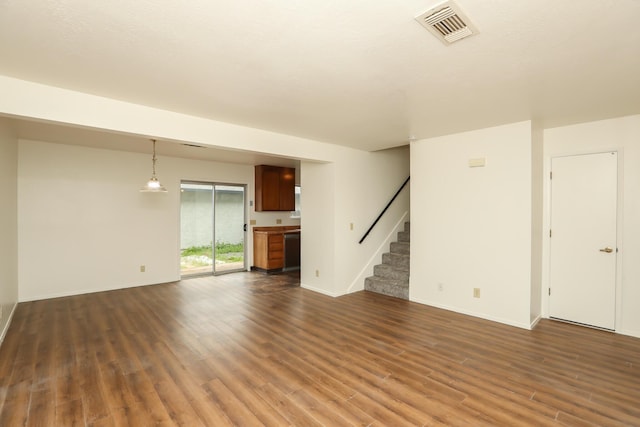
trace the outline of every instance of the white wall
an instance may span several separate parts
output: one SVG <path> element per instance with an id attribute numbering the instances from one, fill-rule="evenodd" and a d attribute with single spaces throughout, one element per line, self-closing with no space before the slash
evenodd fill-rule
<path id="1" fill-rule="evenodd" d="M 404 220 L 409 220 L 409 187 L 403 191 L 362 244 L 357 243 L 375 219 L 409 175 L 409 147 L 403 147 L 371 153 L 355 150 L 343 149 L 334 162 L 329 164 L 317 164 L 306 162 L 302 164 L 302 273 L 301 278 L 302 286 L 333 296 L 337 296 L 364 289 L 364 277 L 373 275 L 373 265 L 381 263 L 381 253 L 389 251 L 389 241 L 396 240 L 397 228 L 401 228 Z"/>
<path id="2" fill-rule="evenodd" d="M 352 250 L 342 249 L 345 242 L 353 242 L 352 237 L 366 226 L 375 214 L 369 208 L 368 202 L 375 202 L 376 210 L 384 205 L 377 197 L 388 199 L 392 193 L 386 188 L 398 186 L 408 174 L 408 150 L 376 153 L 368 153 L 322 142 L 190 116 L 11 78 L 0 75 L 0 114 L 56 122 L 141 136 L 242 150 L 300 159 L 308 165 L 315 164 L 322 171 L 300 172 L 308 179 L 301 181 L 304 224 L 301 238 L 303 250 L 302 285 L 332 295 L 339 295 L 358 288 L 357 281 L 373 267 L 357 265 L 363 259 L 371 263 L 383 241 L 376 235 L 369 238 L 367 244 Z M 314 247 L 334 250 L 332 258 L 322 260 L 322 267 L 305 262 L 304 248 L 318 244 Z M 255 217 L 257 226 L 268 225 L 280 218 L 283 225 L 300 223 L 281 213 L 265 213 Z M 391 222 L 395 224 L 398 218 L 392 218 L 395 212 L 383 221 L 376 231 L 386 237 L 391 231 L 383 229 Z M 305 205 L 320 207 L 331 216 L 323 217 L 306 211 Z M 126 273 L 126 280 L 118 285 L 112 282 L 111 286 L 125 286 L 129 283 L 138 283 L 139 279 Z M 175 276 L 170 274 L 171 268 L 162 266 L 162 280 L 173 280 Z M 132 265 L 114 265 L 118 269 L 129 271 Z M 408 205 L 408 197 L 396 206 L 404 205 L 405 212 Z M 354 221 L 354 231 L 344 229 Z M 358 177 L 354 182 L 338 180 Z M 334 221 L 330 229 L 326 229 L 327 221 Z M 319 277 L 314 276 L 316 268 L 320 272 Z M 136 202 L 131 198 L 123 203 Z M 167 179 L 160 174 L 163 184 Z M 33 193 L 24 197 L 28 201 Z M 400 163 L 394 158 L 404 158 Z M 343 251 L 338 257 L 336 250 Z M 195 180 L 199 177 L 185 177 Z"/>
<path id="3" fill-rule="evenodd" d="M 150 176 L 150 156 L 142 154 L 24 140 L 18 143 L 18 211 L 20 297 L 23 301 L 179 280 L 179 185 L 181 180 L 190 180 L 246 184 L 248 194 L 253 194 L 253 166 L 159 157 L 157 168 L 158 176 L 169 192 L 165 194 L 142 193 L 138 191 Z M 269 216 L 253 212 L 247 199 L 247 215 L 261 225 L 276 225 Z M 247 233 L 247 246 L 251 247 L 251 233 Z M 146 273 L 139 272 L 140 264 L 146 266 Z"/>
<path id="4" fill-rule="evenodd" d="M 616 150 L 619 154 L 619 205 L 620 209 L 618 224 L 618 272 L 616 326 L 616 331 L 625 334 L 640 337 L 640 261 L 640 197 L 640 115 L 624 117 L 544 130 L 544 151 L 546 174 L 548 176 L 551 158 L 559 155 L 580 154 Z M 544 248 L 543 289 L 549 289 L 548 265 L 549 242 L 546 238 Z M 549 229 L 549 185 L 546 179 L 544 202 L 545 229 Z M 548 297 L 543 297 L 543 314 L 548 317 Z"/>
<path id="5" fill-rule="evenodd" d="M 531 326 L 532 196 L 532 123 L 527 121 L 508 125 L 417 141 L 411 144 L 411 242 L 410 300 L 525 328 Z M 468 159 L 486 157 L 486 167 L 468 168 Z M 481 298 L 473 298 L 473 288 L 481 288 Z M 444 290 L 437 290 L 440 283 Z"/>
<path id="6" fill-rule="evenodd" d="M 335 220 L 334 216 L 335 204 L 333 194 L 335 187 L 335 165 L 331 163 L 320 163 L 302 162 L 301 167 L 301 213 L 301 286 L 319 292 L 333 296 L 337 295 L 337 288 L 335 284 L 335 250 L 333 232 Z"/>
<path id="7" fill-rule="evenodd" d="M 0 118 L 0 259 L 0 312 L 0 343 L 4 337 L 9 326 L 10 318 L 18 300 L 18 255 L 17 248 L 18 244 L 17 223 L 17 165 L 18 145 L 16 136 L 8 120 Z"/>
<path id="8" fill-rule="evenodd" d="M 253 194 L 253 166 L 159 157 L 157 168 L 159 178 L 168 190 L 167 194 L 138 193 L 150 173 L 149 155 L 35 141 L 21 140 L 19 144 L 19 244 L 20 300 L 24 301 L 179 280 L 179 180 L 247 184 L 248 204 Z M 341 158 L 333 163 L 302 162 L 302 286 L 331 295 L 340 295 L 363 287 L 363 264 L 370 259 L 400 216 L 408 210 L 408 193 L 399 199 L 362 246 L 356 242 L 408 173 L 408 148 L 369 153 L 334 146 Z M 301 219 L 291 219 L 287 212 L 256 213 L 248 206 L 249 220 L 256 219 L 256 226 L 273 225 L 281 218 L 283 226 L 301 224 Z M 252 248 L 250 231 L 247 235 L 247 247 Z M 140 273 L 139 265 L 146 265 L 146 273 Z"/>
<path id="9" fill-rule="evenodd" d="M 149 156 L 145 155 L 29 141 L 20 141 L 18 167 L 18 259 L 12 263 L 11 228 L 15 229 L 14 196 L 16 140 L 7 120 L 0 124 L 2 193 L 3 207 L 0 230 L 9 237 L 0 244 L 1 249 L 10 253 L 1 259 L 1 279 L 9 282 L 19 279 L 19 298 L 25 300 L 175 280 L 178 276 L 179 180 L 246 183 L 250 201 L 253 193 L 253 167 L 160 157 L 157 172 L 170 194 L 140 194 L 137 190 L 149 177 Z M 540 237 L 540 226 L 548 228 L 548 205 L 540 209 L 540 127 L 526 122 L 418 141 L 411 145 L 411 184 L 412 249 L 411 300 L 528 328 L 546 308 L 548 241 Z M 363 245 L 356 242 L 408 173 L 407 148 L 374 153 L 363 152 L 316 141 L 203 119 L 0 76 L 0 114 L 57 122 L 143 136 L 266 153 L 302 159 L 302 286 L 335 296 L 358 290 L 401 223 L 408 218 L 409 197 L 406 190 Z M 640 337 L 640 264 L 634 261 L 640 257 L 640 178 L 639 115 L 630 117 L 544 130 L 544 176 L 552 154 L 617 149 L 622 153 L 621 184 L 623 199 L 621 217 L 618 331 Z M 257 226 L 300 223 L 282 213 L 256 213 L 246 206 Z M 13 304 L 16 288 L 1 283 L 0 304 Z M 468 169 L 468 158 L 487 157 L 487 167 Z M 481 287 L 481 299 L 472 298 L 472 288 Z M 543 202 L 548 201 L 548 187 L 544 179 Z M 147 265 L 147 273 L 139 273 L 140 264 Z M 6 324 L 5 309 L 0 320 Z"/>
<path id="10" fill-rule="evenodd" d="M 399 148 L 369 153 L 356 152 L 336 162 L 335 220 L 334 229 L 336 252 L 337 275 L 340 293 L 353 292 L 364 289 L 364 278 L 373 275 L 373 266 L 382 262 L 382 253 L 389 252 L 389 242 L 397 240 L 397 231 L 402 228 L 404 221 L 409 221 L 410 199 L 410 186 L 406 187 L 367 237 L 362 244 L 358 243 L 383 209 L 410 174 L 410 150 L 408 146 Z"/>

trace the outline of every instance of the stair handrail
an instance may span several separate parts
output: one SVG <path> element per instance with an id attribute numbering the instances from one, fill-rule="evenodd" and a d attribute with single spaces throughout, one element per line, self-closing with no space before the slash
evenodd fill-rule
<path id="1" fill-rule="evenodd" d="M 375 226 L 397 197 L 404 188 L 410 179 L 409 175 L 404 182 L 397 191 L 378 216 L 373 223 L 359 241 L 358 243 L 361 244 L 366 238 Z"/>

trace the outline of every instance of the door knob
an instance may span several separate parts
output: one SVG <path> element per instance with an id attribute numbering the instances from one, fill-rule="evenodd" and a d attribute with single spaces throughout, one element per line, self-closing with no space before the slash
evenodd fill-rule
<path id="1" fill-rule="evenodd" d="M 609 253 L 613 252 L 613 249 L 611 247 L 606 247 L 601 249 L 598 251 L 603 252 Z"/>

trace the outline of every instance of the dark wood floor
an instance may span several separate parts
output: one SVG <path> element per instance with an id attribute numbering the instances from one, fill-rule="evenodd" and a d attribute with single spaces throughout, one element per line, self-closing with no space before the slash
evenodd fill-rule
<path id="1" fill-rule="evenodd" d="M 335 299 L 297 287 L 296 277 L 241 273 L 224 276 L 20 304 L 0 351 L 0 426 L 151 425 L 219 426 L 286 425 L 360 425 L 393 426 L 412 425 L 533 426 L 556 425 L 640 425 L 640 339 L 545 320 L 532 332 L 363 291 Z"/>

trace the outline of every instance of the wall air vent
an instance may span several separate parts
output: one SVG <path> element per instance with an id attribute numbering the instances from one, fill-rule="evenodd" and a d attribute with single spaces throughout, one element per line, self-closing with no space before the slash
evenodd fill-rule
<path id="1" fill-rule="evenodd" d="M 449 0 L 435 6 L 415 18 L 418 22 L 426 28 L 446 45 L 478 33 L 476 28 L 453 1 Z"/>

